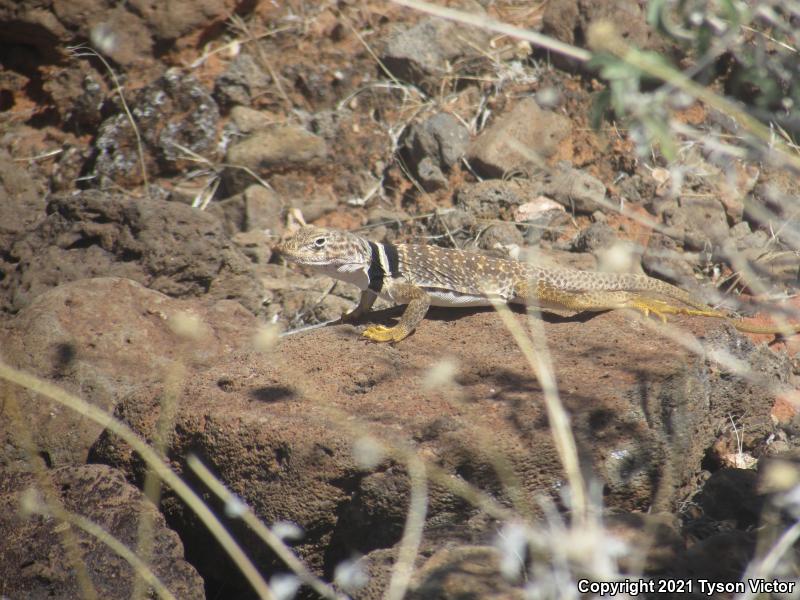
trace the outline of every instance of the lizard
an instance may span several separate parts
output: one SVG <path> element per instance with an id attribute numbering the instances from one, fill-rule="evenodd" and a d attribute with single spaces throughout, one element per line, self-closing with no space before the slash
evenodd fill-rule
<path id="1" fill-rule="evenodd" d="M 349 231 L 304 226 L 275 247 L 277 253 L 292 262 L 310 267 L 333 278 L 354 284 L 362 290 L 355 310 L 343 315 L 339 322 L 355 321 L 368 312 L 379 296 L 406 307 L 395 327 L 376 325 L 364 329 L 363 336 L 376 342 L 398 342 L 412 333 L 423 320 L 430 306 L 457 307 L 489 306 L 496 302 L 515 304 L 533 304 L 544 310 L 581 312 L 604 311 L 627 308 L 637 310 L 645 316 L 652 314 L 664 321 L 669 313 L 718 318 L 730 321 L 736 329 L 744 332 L 774 334 L 785 333 L 780 329 L 751 325 L 711 307 L 683 289 L 661 280 L 640 274 L 589 271 L 569 268 L 549 268 L 511 259 L 495 258 L 482 254 L 430 245 L 377 243 Z M 793 324 L 788 328 L 792 333 L 800 332 L 800 324 Z M 653 297 L 658 295 L 687 306 L 681 306 Z"/>

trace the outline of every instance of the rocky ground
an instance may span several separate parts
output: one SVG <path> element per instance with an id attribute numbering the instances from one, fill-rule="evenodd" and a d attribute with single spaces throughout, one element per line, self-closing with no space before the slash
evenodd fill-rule
<path id="1" fill-rule="evenodd" d="M 753 299 L 789 299 L 783 307 L 799 307 L 800 259 L 787 240 L 798 229 L 796 175 L 754 163 L 723 161 L 698 144 L 686 143 L 671 170 L 656 154 L 640 155 L 627 132 L 611 123 L 596 131 L 589 126 L 593 99 L 604 86 L 595 75 L 510 38 L 441 21 L 382 2 L 281 3 L 179 0 L 169 3 L 0 0 L 0 354 L 5 363 L 37 375 L 112 413 L 150 442 L 167 422 L 166 460 L 218 513 L 267 579 L 288 570 L 241 521 L 229 515 L 186 465 L 196 455 L 267 524 L 294 522 L 303 533 L 291 546 L 315 574 L 330 582 L 353 557 L 369 579 L 352 597 L 381 598 L 392 574 L 409 508 L 408 464 L 395 452 L 364 461 L 363 446 L 373 439 L 413 450 L 446 479 L 430 483 L 425 530 L 408 596 L 416 598 L 519 598 L 531 583 L 502 577 L 502 517 L 458 490 L 466 482 L 536 523 L 547 514 L 545 497 L 566 515 L 565 478 L 553 440 L 540 385 L 514 339 L 494 311 L 434 311 L 414 335 L 397 345 L 373 345 L 359 338 L 360 325 L 339 325 L 268 340 L 275 324 L 285 330 L 330 319 L 353 306 L 357 290 L 282 264 L 270 248 L 300 221 L 359 230 L 376 240 L 419 241 L 582 268 L 635 270 L 672 281 L 769 323 Z M 725 323 L 686 316 L 672 320 L 690 342 L 667 338 L 627 314 L 607 313 L 590 318 L 546 316 L 542 323 L 564 406 L 570 416 L 584 475 L 603 501 L 607 537 L 628 544 L 618 566 L 626 576 L 738 578 L 756 550 L 756 526 L 780 497 L 762 480 L 769 464 L 792 464 L 798 445 L 796 337 L 744 336 Z M 90 597 L 129 598 L 135 582 L 132 567 L 109 547 L 52 511 L 52 505 L 91 520 L 134 549 L 143 520 L 153 525 L 151 569 L 177 598 L 252 598 L 252 590 L 196 516 L 169 488 L 156 507 L 142 496 L 146 466 L 127 444 L 90 418 L 9 383 L 0 404 L 0 595 L 11 598 Z M 639 2 L 464 2 L 451 3 L 582 46 L 590 22 L 611 16 L 633 44 L 673 54 L 679 52 L 648 29 Z M 681 121 L 703 129 L 715 118 L 697 103 L 679 112 Z M 373 321 L 389 322 L 398 311 L 379 305 Z M 744 269 L 760 275 L 761 289 L 742 283 Z M 778 221 L 764 221 L 756 207 L 768 206 Z"/>

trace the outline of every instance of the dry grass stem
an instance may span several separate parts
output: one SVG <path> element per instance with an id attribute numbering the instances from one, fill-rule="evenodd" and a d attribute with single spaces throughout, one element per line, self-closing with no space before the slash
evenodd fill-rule
<path id="1" fill-rule="evenodd" d="M 384 596 L 385 600 L 402 600 L 405 596 L 412 575 L 424 528 L 428 502 L 426 469 L 424 461 L 413 455 L 408 457 L 407 466 L 410 482 L 410 502 L 403 533 L 399 546 L 397 560 L 393 568 L 389 586 Z"/>
<path id="2" fill-rule="evenodd" d="M 56 386 L 39 378 L 0 362 L 0 378 L 48 398 L 76 412 L 97 423 L 122 439 L 153 469 L 163 482 L 172 488 L 175 492 L 199 518 L 231 558 L 261 599 L 273 600 L 274 596 L 256 568 L 210 509 L 194 491 L 173 471 L 166 465 L 152 448 L 126 425 L 107 412 Z"/>

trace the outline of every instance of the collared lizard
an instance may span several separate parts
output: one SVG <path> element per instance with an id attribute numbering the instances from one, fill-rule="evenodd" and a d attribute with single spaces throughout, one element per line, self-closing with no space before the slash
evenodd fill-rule
<path id="1" fill-rule="evenodd" d="M 399 304 L 407 306 L 396 326 L 390 327 L 378 325 L 368 327 L 362 335 L 376 342 L 399 341 L 411 334 L 424 318 L 430 306 L 459 307 L 489 306 L 495 301 L 519 304 L 535 303 L 541 310 L 602 311 L 626 308 L 638 310 L 646 316 L 652 313 L 665 321 L 668 314 L 680 314 L 719 318 L 730 321 L 739 331 L 774 334 L 783 332 L 779 329 L 749 325 L 707 305 L 684 290 L 661 280 L 638 274 L 587 271 L 568 268 L 547 268 L 515 260 L 489 257 L 481 254 L 427 245 L 377 243 L 351 232 L 306 226 L 277 246 L 276 250 L 289 261 L 312 267 L 334 278 L 357 285 L 361 290 L 360 301 L 355 309 L 342 317 L 342 322 L 356 320 L 370 310 L 379 295 Z M 688 306 L 678 306 L 653 297 L 659 295 Z M 800 325 L 792 324 L 789 331 L 800 332 Z"/>

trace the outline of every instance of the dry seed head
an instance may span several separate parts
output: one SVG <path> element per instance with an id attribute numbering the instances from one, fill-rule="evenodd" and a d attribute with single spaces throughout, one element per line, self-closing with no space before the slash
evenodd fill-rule
<path id="1" fill-rule="evenodd" d="M 192 341 L 197 341 L 209 335 L 208 327 L 197 315 L 186 311 L 180 311 L 171 315 L 168 320 L 168 325 L 171 331 L 180 337 Z"/>
<path id="2" fill-rule="evenodd" d="M 451 385 L 455 383 L 455 377 L 458 371 L 458 363 L 454 358 L 448 357 L 433 365 L 426 374 L 423 380 L 423 388 L 427 390 L 431 390 Z"/>
<path id="3" fill-rule="evenodd" d="M 258 352 L 262 353 L 266 353 L 272 350 L 277 345 L 281 330 L 279 325 L 272 323 L 270 324 L 262 325 L 258 327 L 252 341 L 254 349 Z"/>
<path id="4" fill-rule="evenodd" d="M 376 467 L 385 458 L 385 452 L 383 446 L 374 438 L 370 436 L 362 436 L 355 441 L 352 449 L 352 453 L 355 460 L 360 467 L 366 470 L 370 470 Z"/>

